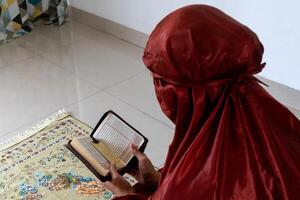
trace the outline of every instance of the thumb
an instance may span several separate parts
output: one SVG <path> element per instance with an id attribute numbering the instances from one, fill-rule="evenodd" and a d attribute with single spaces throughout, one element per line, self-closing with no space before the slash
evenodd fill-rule
<path id="1" fill-rule="evenodd" d="M 133 143 L 131 146 L 131 150 L 133 154 L 139 161 L 145 158 L 145 155 L 139 151 L 135 145 Z"/>
<path id="2" fill-rule="evenodd" d="M 116 168 L 115 162 L 112 162 L 110 166 L 110 170 L 112 178 L 114 179 L 119 176 L 119 174 Z"/>

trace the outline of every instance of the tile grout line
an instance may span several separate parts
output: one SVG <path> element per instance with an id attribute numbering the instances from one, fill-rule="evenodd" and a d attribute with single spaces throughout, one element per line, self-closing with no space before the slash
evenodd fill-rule
<path id="1" fill-rule="evenodd" d="M 100 90 L 100 92 L 104 90 L 106 90 L 110 88 L 118 85 L 140 74 L 146 70 L 144 69 L 126 78 L 116 82 L 103 88 L 102 88 L 90 81 L 83 78 L 79 76 L 74 72 L 65 68 L 62 66 L 58 64 L 43 56 L 42 54 L 53 51 L 55 49 L 51 49 L 51 48 L 39 53 L 33 51 L 25 47 L 20 46 L 20 47 L 30 51 L 34 53 L 34 54 L 56 66 L 65 71 L 70 73 L 81 81 L 86 82 L 90 84 Z M 145 49 L 134 44 L 120 38 L 116 37 L 115 36 L 99 30 L 94 28 L 94 27 L 87 25 L 75 20 L 71 20 L 70 23 L 73 21 L 82 25 L 90 28 L 97 32 L 104 34 L 112 38 L 117 39 L 123 42 L 125 42 L 134 46 L 141 49 Z M 71 42 L 70 44 L 57 44 L 61 47 L 66 47 L 74 45 L 76 45 L 76 41 L 75 43 Z M 82 35 L 81 34 L 82 38 L 87 37 L 83 35 Z"/>
<path id="2" fill-rule="evenodd" d="M 78 101 L 73 102 L 68 104 L 62 105 L 61 107 L 50 112 L 47 112 L 47 114 L 44 114 L 37 118 L 16 128 L 1 135 L 2 136 L 6 136 L 6 135 L 18 132 L 19 129 L 24 128 L 29 128 L 31 127 L 26 127 L 29 125 L 43 119 L 48 116 L 51 115 L 59 110 L 66 109 L 69 107 L 79 103 L 94 96 L 103 92 L 105 92 L 102 90 L 100 91 L 98 91 L 81 99 Z"/>
<path id="3" fill-rule="evenodd" d="M 65 108 L 78 104 L 101 93 L 106 93 L 108 95 L 114 98 L 116 97 L 114 97 L 106 92 L 105 91 L 105 89 L 100 89 L 99 87 L 95 86 L 98 90 L 95 92 L 85 97 L 84 97 L 77 101 L 75 101 L 71 103 L 63 105 L 61 106 L 63 107 L 59 108 L 57 109 L 59 110 Z M 37 118 L 14 129 L 3 134 L 2 136 L 5 136 L 9 134 L 16 133 L 17 131 L 18 130 L 27 126 L 37 121 L 38 120 L 40 120 L 52 114 L 57 111 L 57 110 L 54 110 L 50 112 Z M 62 68 L 57 65 L 54 66 L 60 69 Z M 77 76 L 73 74 L 74 77 L 77 78 L 78 78 Z M 142 73 L 143 72 L 139 72 L 138 74 Z M 82 80 L 80 81 L 86 81 L 84 80 L 80 79 Z M 65 70 L 68 72 L 70 71 Z M 119 100 L 120 99 L 116 98 L 117 99 Z M 38 56 L 33 56 L 36 57 Z M 52 61 L 51 63 L 53 64 Z M 130 106 L 132 107 L 131 104 Z M 40 55 L 39 57 L 41 57 Z M 124 79 L 123 81 L 125 81 Z M 92 85 L 94 85 L 93 83 Z M 137 110 L 136 108 L 135 110 Z M 30 128 L 29 126 L 28 128 Z"/>
<path id="4" fill-rule="evenodd" d="M 104 31 L 102 31 L 98 29 L 94 28 L 94 27 L 87 24 L 85 24 L 79 21 L 72 19 L 72 21 L 74 21 L 80 24 L 88 27 L 96 31 L 104 34 L 111 37 L 116 38 L 122 41 L 132 45 L 140 49 L 144 49 L 146 48 L 137 45 L 131 42 L 116 36 L 108 33 Z"/>
<path id="5" fill-rule="evenodd" d="M 101 93 L 105 90 L 115 86 L 136 76 L 144 72 L 142 71 L 141 71 L 125 79 L 115 83 L 111 85 L 104 88 L 101 88 L 94 84 L 86 80 L 79 77 L 73 72 L 66 69 L 44 57 L 41 55 L 35 53 L 35 55 L 34 55 L 29 58 L 24 59 L 23 61 L 25 60 L 29 60 L 36 57 L 38 58 L 38 57 L 43 59 L 48 62 L 54 65 L 55 67 L 60 69 L 71 74 L 74 78 L 76 78 L 81 81 L 86 82 L 91 85 L 98 89 L 98 90 L 90 95 L 87 96 L 82 98 L 78 101 L 73 102 L 69 104 L 63 105 L 62 108 L 71 106 L 79 103 L 96 95 Z M 6 136 L 13 133 L 16 133 L 18 129 L 24 128 L 29 125 L 49 115 L 53 114 L 56 110 L 54 111 L 52 113 L 52 111 L 33 120 L 14 129 L 3 134 L 2 136 Z M 1 67 L 0 69 L 1 71 Z"/>
<path id="6" fill-rule="evenodd" d="M 159 122 L 164 125 L 173 130 L 175 129 L 164 122 L 160 120 L 155 117 L 154 117 L 146 112 L 138 108 L 127 102 L 116 96 L 112 94 L 106 90 L 103 91 L 103 92 L 114 98 L 115 98 L 120 101 L 124 103 L 132 108 L 133 108 L 138 111 L 142 113 L 148 117 L 158 122 Z"/>
<path id="7" fill-rule="evenodd" d="M 137 76 L 138 76 L 144 72 L 144 70 L 139 72 L 138 72 L 130 76 L 129 77 L 122 80 L 116 82 L 110 85 L 105 87 L 104 89 L 103 87 L 103 90 L 107 90 L 111 88 L 115 87 L 123 83 L 124 82 L 125 82 L 136 77 Z"/>
<path id="8" fill-rule="evenodd" d="M 79 100 L 65 105 L 62 105 L 60 109 L 59 107 L 58 110 L 65 109 L 66 109 L 71 106 L 78 104 L 101 93 L 104 93 L 124 103 L 135 110 L 141 113 L 159 123 L 173 130 L 173 128 L 167 125 L 163 122 L 157 119 L 135 107 L 123 101 L 107 92 L 103 90 L 99 91 L 98 91 Z M 37 118 L 16 128 L 1 135 L 2 137 L 11 134 L 18 134 L 18 130 L 24 128 L 24 129 L 31 128 L 27 126 L 29 126 L 38 121 L 43 119 L 48 116 L 53 114 L 53 113 L 57 112 L 57 109 L 45 114 L 44 114 Z"/>
<path id="9" fill-rule="evenodd" d="M 97 89 L 100 90 L 104 90 L 93 83 L 89 81 L 84 79 L 81 77 L 76 75 L 76 73 L 63 67 L 64 66 L 61 66 L 45 57 L 41 55 L 37 55 L 41 58 L 55 66 L 56 68 L 60 68 L 59 69 L 64 71 L 67 72 L 74 77 L 79 80 L 87 83 L 91 85 Z"/>
<path id="10" fill-rule="evenodd" d="M 144 72 L 144 69 L 128 77 L 114 83 L 102 88 L 97 85 L 94 83 L 87 80 L 86 79 L 79 76 L 74 72 L 70 70 L 69 70 L 62 66 L 56 63 L 41 55 L 37 55 L 41 58 L 54 65 L 60 69 L 61 69 L 71 74 L 78 79 L 84 82 L 86 82 L 93 86 L 102 91 L 114 87 L 118 85 L 135 77 Z"/>
<path id="11" fill-rule="evenodd" d="M 44 57 L 42 54 L 54 50 L 50 48 L 42 52 L 37 52 L 30 49 L 17 44 L 17 46 L 30 52 L 34 54 L 33 55 L 15 62 L 4 65 L 0 67 L 0 70 L 15 64 L 23 62 L 32 59 L 36 58 L 40 58 L 52 64 L 56 67 L 66 72 L 70 73 L 73 77 L 78 79 L 79 80 L 87 83 L 95 87 L 97 91 L 85 97 L 80 99 L 79 101 L 75 101 L 71 103 L 61 106 L 64 107 L 69 107 L 73 105 L 79 104 L 79 103 L 96 95 L 101 93 L 105 93 L 110 96 L 124 103 L 129 106 L 135 110 L 140 112 L 150 118 L 170 128 L 172 127 L 170 127 L 161 121 L 155 118 L 141 110 L 116 97 L 105 91 L 120 84 L 129 80 L 139 75 L 144 72 L 146 70 L 142 70 L 122 80 L 116 82 L 103 88 L 101 88 L 93 83 L 78 76 L 73 72 L 59 65 Z M 17 128 L 7 132 L 1 136 L 6 136 L 10 134 L 15 133 L 20 129 L 25 128 L 29 125 L 36 122 L 37 121 L 46 117 L 56 111 L 50 112 L 35 119 L 18 127 Z M 123 42 L 125 42 L 136 47 L 136 48 L 145 49 L 141 47 L 115 36 L 100 30 L 96 29 L 95 28 L 74 20 L 76 22 L 84 26 L 86 26 L 98 32 L 106 35 L 112 38 L 117 39 Z M 73 41 L 69 44 L 58 44 L 58 47 L 65 47 L 70 45 L 74 45 Z"/>
<path id="12" fill-rule="evenodd" d="M 139 72 L 123 80 L 117 82 L 111 85 L 104 88 L 101 88 L 91 82 L 88 81 L 77 76 L 76 75 L 74 72 L 73 76 L 74 76 L 80 80 L 83 81 L 85 81 L 91 84 L 97 88 L 98 89 L 100 89 L 94 93 L 83 98 L 76 102 L 74 102 L 66 106 L 71 106 L 79 103 L 85 100 L 87 100 L 87 99 L 97 95 L 101 93 L 105 93 L 109 95 L 110 96 L 115 98 L 115 97 L 107 92 L 105 91 L 107 90 L 118 85 L 131 79 L 137 76 L 142 73 L 144 72 Z M 118 97 L 117 99 L 119 100 Z M 70 72 L 69 70 L 68 72 Z"/>
<path id="13" fill-rule="evenodd" d="M 0 71 L 9 67 L 16 64 L 29 60 L 34 58 L 35 57 L 39 56 L 38 55 L 34 53 L 35 54 L 28 57 L 24 58 L 12 63 L 1 66 L 0 67 Z"/>

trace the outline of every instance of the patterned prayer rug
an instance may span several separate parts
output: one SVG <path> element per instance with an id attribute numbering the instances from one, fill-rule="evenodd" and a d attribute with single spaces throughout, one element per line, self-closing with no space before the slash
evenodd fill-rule
<path id="1" fill-rule="evenodd" d="M 72 138 L 90 133 L 92 129 L 88 126 L 64 112 L 59 112 L 36 127 L 32 130 L 25 133 L 1 145 L 0 154 L 0 199 L 4 200 L 8 199 L 13 200 L 19 199 L 24 200 L 54 199 L 57 200 L 62 199 L 66 200 L 71 199 L 81 199 L 106 200 L 112 198 L 112 193 L 104 188 L 103 184 L 88 170 L 84 164 L 67 149 L 63 146 Z"/>

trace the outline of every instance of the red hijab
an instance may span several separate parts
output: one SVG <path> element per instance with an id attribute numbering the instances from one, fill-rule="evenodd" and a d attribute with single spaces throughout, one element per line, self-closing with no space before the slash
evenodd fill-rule
<path id="1" fill-rule="evenodd" d="M 244 25 L 238 22 L 218 9 L 203 5 L 193 5 L 179 9 L 165 17 L 157 26 L 150 36 L 143 58 L 146 66 L 152 71 L 157 97 L 163 111 L 176 125 L 174 138 L 170 146 L 159 188 L 150 199 L 178 200 L 187 199 L 219 200 L 274 199 L 295 200 L 300 198 L 300 122 L 290 111 L 279 103 L 260 86 L 253 75 L 261 71 L 264 66 L 262 63 L 263 47 L 256 34 Z"/>

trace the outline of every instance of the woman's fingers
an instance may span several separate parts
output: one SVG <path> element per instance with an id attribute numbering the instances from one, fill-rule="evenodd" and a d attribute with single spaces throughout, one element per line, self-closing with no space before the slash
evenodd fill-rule
<path id="1" fill-rule="evenodd" d="M 112 191 L 113 191 L 115 187 L 110 181 L 107 181 L 103 183 L 106 188 Z"/>
<path id="2" fill-rule="evenodd" d="M 114 193 L 115 197 L 125 196 L 131 193 L 134 193 L 134 191 L 132 187 L 129 183 L 125 178 L 118 174 L 115 164 L 116 163 L 112 163 L 109 169 L 110 169 L 111 175 L 112 175 L 112 179 L 113 180 L 104 182 L 104 185 L 106 188 Z"/>
<path id="3" fill-rule="evenodd" d="M 137 158 L 140 162 L 143 158 L 144 160 L 146 156 L 138 150 L 136 146 L 133 144 L 132 143 L 131 148 L 132 152 L 135 157 L 137 157 Z"/>
<path id="4" fill-rule="evenodd" d="M 110 171 L 112 178 L 113 179 L 118 178 L 116 177 L 120 176 L 116 168 L 116 166 L 114 162 L 112 162 L 110 166 Z"/>

